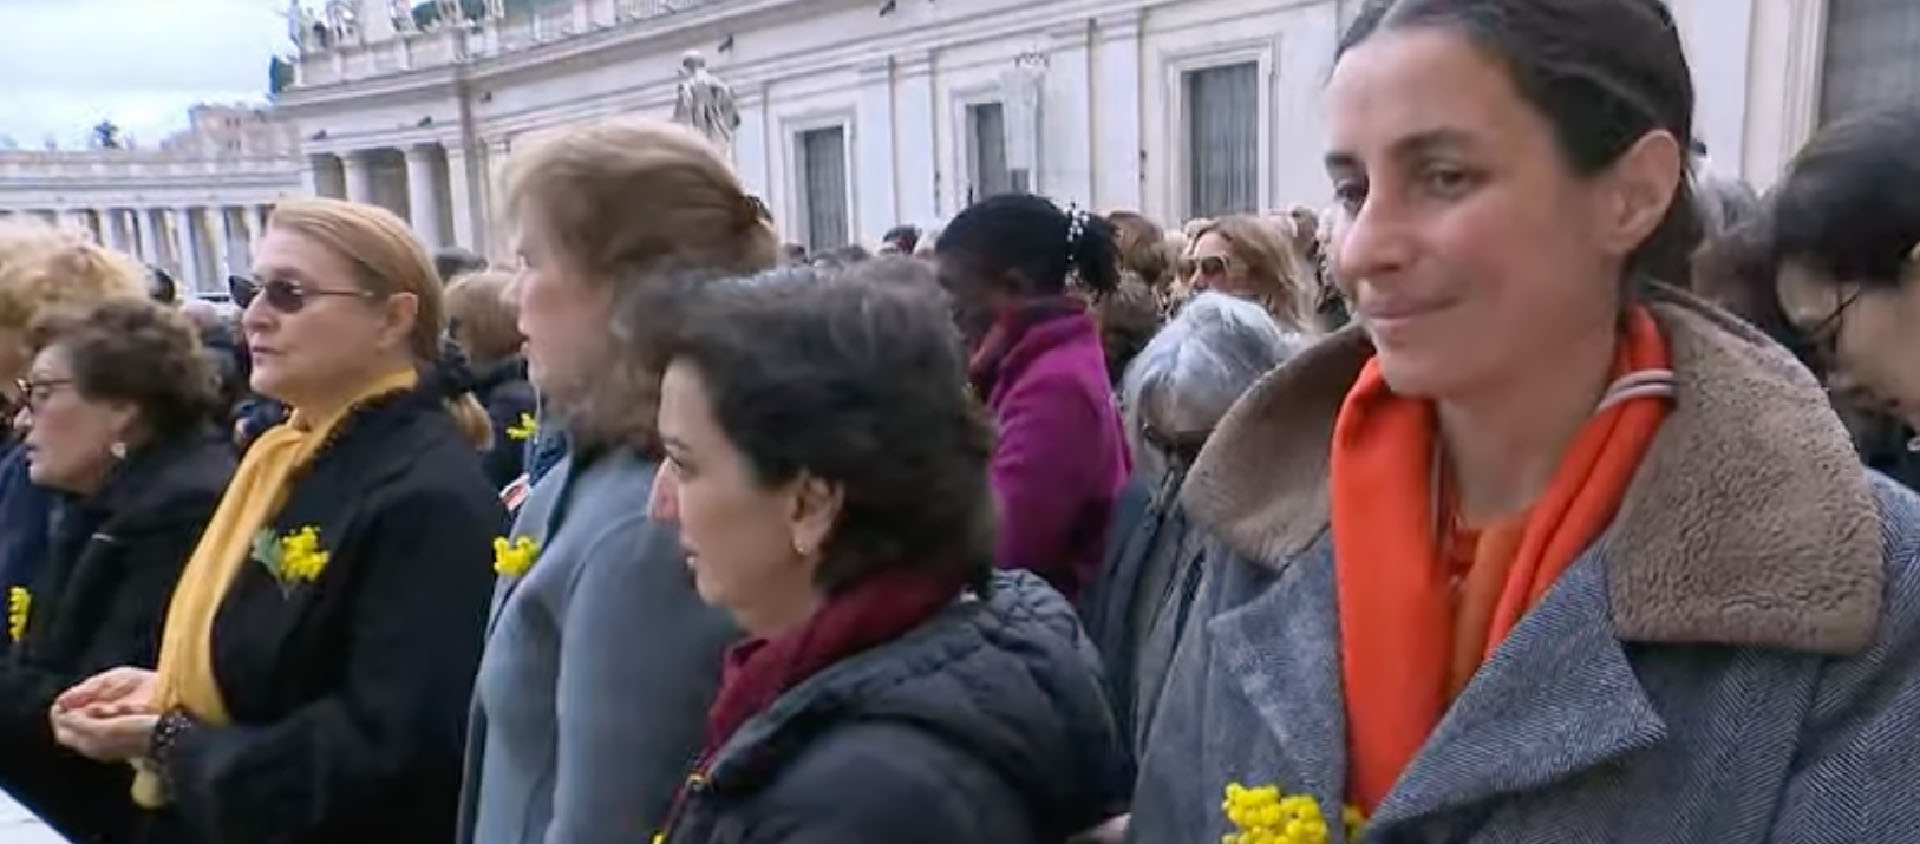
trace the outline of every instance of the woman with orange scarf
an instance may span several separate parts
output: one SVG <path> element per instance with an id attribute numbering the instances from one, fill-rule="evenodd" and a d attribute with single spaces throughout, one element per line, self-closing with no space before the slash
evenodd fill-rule
<path id="1" fill-rule="evenodd" d="M 464 725 L 492 582 L 491 540 L 504 516 L 475 450 L 491 440 L 484 410 L 436 365 L 442 321 L 440 284 L 425 251 L 402 221 L 383 209 L 332 200 L 303 200 L 278 206 L 257 252 L 243 325 L 253 357 L 252 387 L 293 408 L 289 421 L 264 433 L 248 450 L 182 573 L 167 614 L 156 671 L 120 667 L 86 680 L 57 699 L 50 716 L 56 739 L 93 760 L 131 763 L 136 773 L 129 798 L 147 812 L 107 840 L 146 842 L 415 842 L 452 840 Z"/>
<path id="2" fill-rule="evenodd" d="M 1281 366 L 1229 412 L 1192 470 L 1182 496 L 1192 516 L 1216 538 L 1144 752 L 1130 829 L 1139 841 L 1751 842 L 1911 840 L 1920 768 L 1920 500 L 1860 467 L 1814 378 L 1754 329 L 1658 282 L 1681 279 L 1698 231 L 1684 176 L 1694 97 L 1675 23 L 1659 0 L 1400 0 L 1369 5 L 1346 36 L 1328 87 L 1329 173 L 1342 207 L 1328 254 L 1359 321 Z"/>

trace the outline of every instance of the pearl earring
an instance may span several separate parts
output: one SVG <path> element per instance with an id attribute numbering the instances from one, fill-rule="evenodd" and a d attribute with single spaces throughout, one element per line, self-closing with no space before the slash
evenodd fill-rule
<path id="1" fill-rule="evenodd" d="M 110 445 L 109 450 L 110 455 L 116 460 L 123 460 L 127 454 L 127 447 L 124 442 L 116 441 Z"/>

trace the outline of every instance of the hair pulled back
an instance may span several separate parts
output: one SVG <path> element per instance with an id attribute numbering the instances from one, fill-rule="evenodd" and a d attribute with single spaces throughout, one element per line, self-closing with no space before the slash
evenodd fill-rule
<path id="1" fill-rule="evenodd" d="M 1428 27 L 1452 30 L 1507 66 L 1519 94 L 1548 120 L 1564 157 L 1574 171 L 1586 177 L 1605 170 L 1650 132 L 1666 131 L 1684 151 L 1693 145 L 1692 123 L 1695 100 L 1691 74 L 1672 15 L 1662 0 L 1373 0 L 1359 14 L 1342 39 L 1338 52 L 1342 55 L 1380 32 Z M 1679 284 L 1686 283 L 1690 258 L 1701 238 L 1701 228 L 1688 180 L 1682 178 L 1662 222 L 1629 258 L 1628 274 Z"/>
<path id="2" fill-rule="evenodd" d="M 1097 297 L 1113 292 L 1119 287 L 1119 257 L 1116 228 L 1106 219 L 1077 208 L 1064 211 L 1046 198 L 1024 194 L 1009 194 L 990 198 L 964 209 L 944 230 L 937 241 L 936 252 L 944 257 L 957 256 L 1005 283 L 1015 294 L 1039 296 L 1058 295 L 1066 290 L 1070 275 Z"/>

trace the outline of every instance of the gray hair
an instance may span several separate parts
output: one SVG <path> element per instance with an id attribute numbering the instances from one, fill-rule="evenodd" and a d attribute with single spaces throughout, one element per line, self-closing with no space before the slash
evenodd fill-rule
<path id="1" fill-rule="evenodd" d="M 1120 389 L 1129 446 L 1145 477 L 1155 484 L 1167 470 L 1168 456 L 1164 439 L 1157 444 L 1147 436 L 1150 429 L 1159 437 L 1193 438 L 1208 435 L 1232 404 L 1261 376 L 1279 365 L 1305 344 L 1303 337 L 1284 331 L 1261 305 L 1216 292 L 1203 292 L 1188 302 L 1174 319 L 1153 338 L 1126 370 Z"/>

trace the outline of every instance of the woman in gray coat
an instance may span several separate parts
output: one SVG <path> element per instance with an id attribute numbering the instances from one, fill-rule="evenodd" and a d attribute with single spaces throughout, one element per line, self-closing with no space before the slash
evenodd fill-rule
<path id="1" fill-rule="evenodd" d="M 773 266 L 778 245 L 761 209 L 707 142 L 681 127 L 642 121 L 613 121 L 572 128 L 516 154 L 508 189 L 525 268 L 517 282 L 521 329 L 527 338 L 530 376 L 546 403 L 543 421 L 566 425 L 569 455 L 532 489 L 510 534 L 495 544 L 499 581 L 476 691 L 460 840 L 477 844 L 625 844 L 648 841 L 662 822 L 683 775 L 699 748 L 706 710 L 718 684 L 723 650 L 739 635 L 726 616 L 700 602 L 684 564 L 675 530 L 647 518 L 646 504 L 659 462 L 652 407 L 658 381 L 611 355 L 615 303 L 656 293 L 687 278 L 742 274 Z"/>
<path id="2" fill-rule="evenodd" d="M 1785 350 L 1720 311 L 1647 279 L 1681 279 L 1698 232 L 1682 171 L 1695 103 L 1674 22 L 1659 0 L 1402 0 L 1371 5 L 1352 26 L 1329 84 L 1329 171 L 1342 205 L 1330 255 L 1359 322 L 1295 357 L 1253 389 L 1222 422 L 1192 471 L 1182 500 L 1214 538 L 1194 611 L 1173 663 L 1144 758 L 1130 830 L 1139 842 L 1216 840 L 1291 830 L 1282 840 L 1393 842 L 1906 842 L 1920 822 L 1920 500 L 1859 465 L 1817 382 Z"/>

